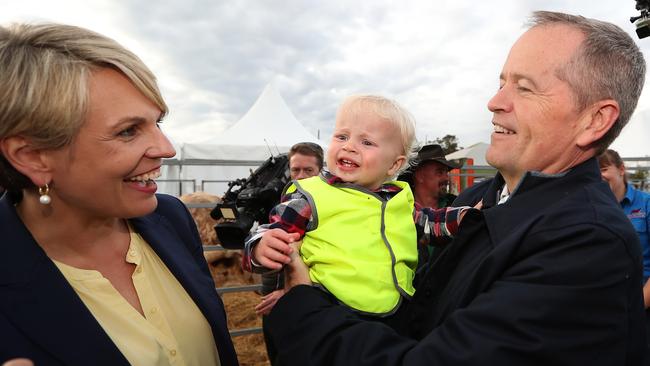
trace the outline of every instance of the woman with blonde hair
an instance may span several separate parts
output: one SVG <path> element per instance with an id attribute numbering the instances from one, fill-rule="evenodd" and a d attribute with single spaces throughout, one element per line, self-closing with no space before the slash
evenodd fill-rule
<path id="1" fill-rule="evenodd" d="M 176 155 L 173 147 L 158 127 L 168 109 L 157 87 L 155 77 L 137 56 L 107 37 L 79 27 L 53 24 L 19 24 L 0 28 L 0 183 L 7 191 L 0 199 L 0 335 L 0 363 L 15 358 L 29 358 L 37 365 L 237 365 L 236 356 L 227 330 L 225 312 L 207 268 L 195 224 L 184 205 L 176 198 L 157 194 L 155 179 L 159 176 L 162 159 Z"/>

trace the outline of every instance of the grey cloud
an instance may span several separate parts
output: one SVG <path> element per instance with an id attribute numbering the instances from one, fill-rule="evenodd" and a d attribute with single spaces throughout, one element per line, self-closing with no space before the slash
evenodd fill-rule
<path id="1" fill-rule="evenodd" d="M 531 10 L 543 6 L 548 9 L 571 10 L 579 7 L 574 0 L 478 2 L 451 6 L 445 2 L 404 2 L 401 6 L 386 0 L 367 2 L 327 1 L 217 1 L 201 0 L 175 1 L 167 0 L 153 4 L 132 1 L 115 3 L 123 17 L 119 25 L 135 38 L 158 51 L 173 67 L 174 75 L 198 91 L 207 91 L 216 97 L 214 101 L 199 98 L 178 103 L 193 110 L 205 126 L 204 117 L 221 116 L 233 123 L 246 112 L 267 83 L 273 81 L 298 119 L 313 133 L 320 129 L 322 139 L 331 133 L 336 108 L 346 94 L 365 92 L 382 93 L 396 98 L 412 109 L 425 132 L 431 139 L 451 132 L 461 136 L 461 143 L 489 133 L 489 114 L 484 107 L 498 83 L 497 77 L 510 45 L 523 30 L 523 25 Z M 376 38 L 376 47 L 387 53 L 362 61 L 368 64 L 349 68 L 349 48 L 369 33 Z M 613 18 L 607 11 L 594 6 L 585 7 L 587 17 Z M 413 31 L 400 39 L 401 30 L 411 27 Z M 633 15 L 635 11 L 630 3 L 625 14 Z M 191 125 L 186 121 L 178 121 L 184 126 Z M 173 98 L 187 97 L 176 93 Z M 183 118 L 191 112 L 179 113 Z M 622 26 L 627 19 L 622 19 L 618 24 Z"/>
<path id="2" fill-rule="evenodd" d="M 302 114 L 303 104 L 300 99 L 307 91 L 325 87 L 329 84 L 320 79 L 319 75 L 307 70 L 320 67 L 328 58 L 337 58 L 338 50 L 331 46 L 339 30 L 329 19 L 339 19 L 346 14 L 343 9 L 337 7 L 313 9 L 300 2 L 291 2 L 278 11 L 276 2 L 261 2 L 253 4 L 242 2 L 217 2 L 196 0 L 188 2 L 183 7 L 162 5 L 153 7 L 130 3 L 131 8 L 124 13 L 135 15 L 130 19 L 125 19 L 123 25 L 139 37 L 154 45 L 178 65 L 177 69 L 198 88 L 210 90 L 222 96 L 224 101 L 220 112 L 233 115 L 242 115 L 261 91 L 265 84 L 279 75 L 298 81 L 297 85 L 278 85 L 284 95 L 297 114 Z"/>

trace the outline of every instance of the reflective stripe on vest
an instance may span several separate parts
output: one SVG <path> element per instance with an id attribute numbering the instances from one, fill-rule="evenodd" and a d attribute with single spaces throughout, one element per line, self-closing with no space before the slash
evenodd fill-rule
<path id="1" fill-rule="evenodd" d="M 410 297 L 415 292 L 412 283 L 417 263 L 416 229 L 413 219 L 414 199 L 408 184 L 401 182 L 390 182 L 403 189 L 387 201 L 376 194 L 353 185 L 343 184 L 329 185 L 320 175 L 294 183 L 287 191 L 300 190 L 309 200 L 313 210 L 312 214 L 316 224 L 315 229 L 306 233 L 300 250 L 302 258 L 310 269 L 310 280 L 321 285 L 346 305 L 362 313 L 377 314 L 388 314 L 394 311 L 401 301 L 401 296 Z"/>

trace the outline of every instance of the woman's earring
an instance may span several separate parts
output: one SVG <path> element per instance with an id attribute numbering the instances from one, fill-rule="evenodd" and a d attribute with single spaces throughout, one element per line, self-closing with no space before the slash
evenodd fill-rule
<path id="1" fill-rule="evenodd" d="M 39 202 L 44 205 L 47 205 L 51 203 L 51 198 L 48 193 L 49 193 L 49 187 L 46 183 L 43 187 L 39 187 L 39 192 L 40 196 L 39 198 Z"/>

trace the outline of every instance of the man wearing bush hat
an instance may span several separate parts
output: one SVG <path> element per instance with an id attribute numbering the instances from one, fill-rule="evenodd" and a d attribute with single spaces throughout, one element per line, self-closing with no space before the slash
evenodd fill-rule
<path id="1" fill-rule="evenodd" d="M 419 151 L 416 158 L 411 163 L 411 167 L 397 179 L 409 182 L 417 205 L 424 207 L 440 208 L 450 206 L 456 196 L 448 192 L 449 182 L 449 177 L 448 172 L 452 169 L 458 168 L 459 165 L 446 159 L 444 152 L 441 146 L 437 144 L 429 144 L 422 147 Z"/>

